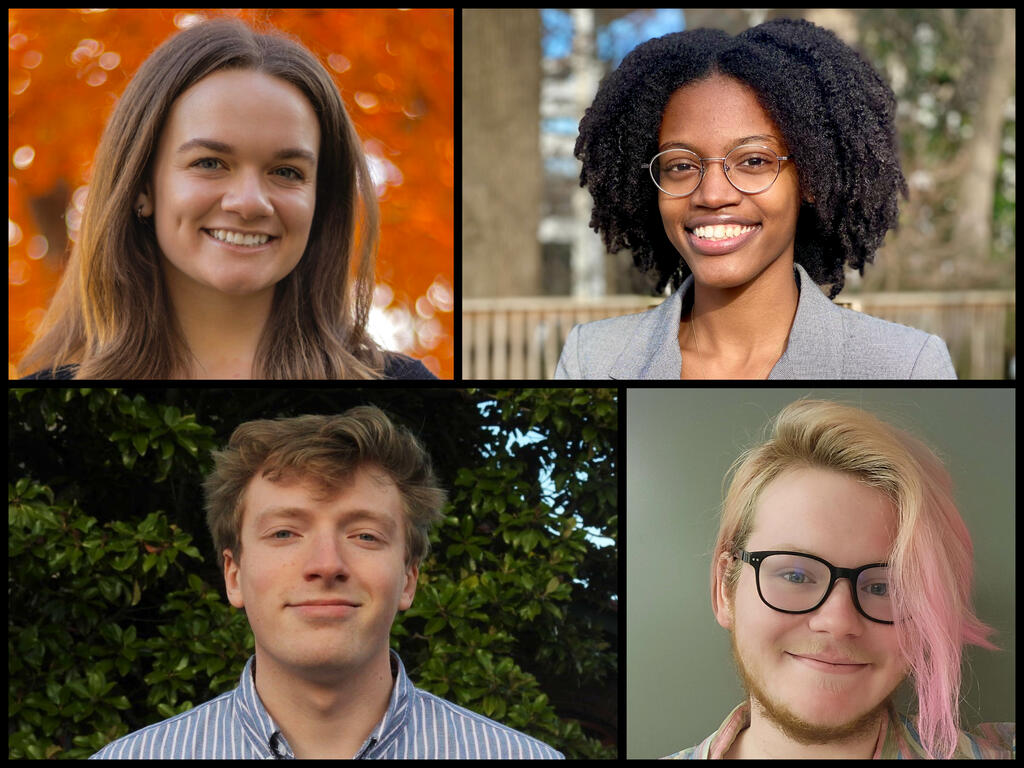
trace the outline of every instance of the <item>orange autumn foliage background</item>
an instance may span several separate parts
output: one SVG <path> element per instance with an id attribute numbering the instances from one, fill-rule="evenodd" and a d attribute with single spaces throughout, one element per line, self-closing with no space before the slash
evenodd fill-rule
<path id="1" fill-rule="evenodd" d="M 372 331 L 386 347 L 417 357 L 440 378 L 453 377 L 453 245 L 454 139 L 453 11 L 449 10 L 279 10 L 274 11 L 168 10 L 9 10 L 9 376 L 30 374 L 15 368 L 54 293 L 72 244 L 88 182 L 92 157 L 116 100 L 144 59 L 167 37 L 197 18 L 234 14 L 258 26 L 269 25 L 295 36 L 318 56 L 334 79 L 364 145 L 377 187 L 382 221 Z"/>

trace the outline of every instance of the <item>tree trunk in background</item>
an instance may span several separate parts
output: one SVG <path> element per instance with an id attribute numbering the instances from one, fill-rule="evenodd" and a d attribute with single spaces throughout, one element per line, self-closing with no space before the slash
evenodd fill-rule
<path id="1" fill-rule="evenodd" d="M 966 139 L 962 147 L 966 170 L 959 183 L 952 241 L 956 274 L 966 276 L 989 261 L 992 241 L 993 210 L 1000 144 L 1002 139 L 1005 106 L 1012 92 L 1015 72 L 1015 11 L 1011 9 L 998 9 L 968 16 L 970 27 L 967 33 L 974 38 L 973 86 L 977 94 L 977 107 L 972 116 L 973 131 Z"/>
<path id="2" fill-rule="evenodd" d="M 537 9 L 515 10 L 465 10 L 462 16 L 463 86 L 462 257 L 463 296 L 472 297 L 507 295 L 533 295 L 541 292 L 541 251 L 538 239 L 542 185 L 539 139 L 539 114 L 541 63 L 540 18 Z"/>

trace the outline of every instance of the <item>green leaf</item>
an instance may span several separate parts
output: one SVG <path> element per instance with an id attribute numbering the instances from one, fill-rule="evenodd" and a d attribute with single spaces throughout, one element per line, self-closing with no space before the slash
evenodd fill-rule
<path id="1" fill-rule="evenodd" d="M 445 617 L 434 617 L 428 621 L 424 629 L 424 634 L 428 636 L 432 635 L 444 628 L 447 623 Z"/>

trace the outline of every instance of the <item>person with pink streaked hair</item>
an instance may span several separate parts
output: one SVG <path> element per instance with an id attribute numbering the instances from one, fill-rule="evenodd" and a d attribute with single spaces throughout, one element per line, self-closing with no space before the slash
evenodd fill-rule
<path id="1" fill-rule="evenodd" d="M 772 423 L 768 439 L 740 456 L 733 465 L 711 564 L 711 603 L 717 622 L 730 632 L 733 656 L 748 699 L 735 708 L 716 731 L 698 745 L 673 754 L 671 758 L 1015 758 L 1015 723 L 986 723 L 969 733 L 960 728 L 961 662 L 965 644 L 999 650 L 988 638 L 995 631 L 978 618 L 972 606 L 973 544 L 955 503 L 949 473 L 934 453 L 919 439 L 863 410 L 831 401 L 800 400 L 784 408 Z M 892 694 L 907 679 L 916 693 L 917 711 L 912 718 L 896 710 Z"/>

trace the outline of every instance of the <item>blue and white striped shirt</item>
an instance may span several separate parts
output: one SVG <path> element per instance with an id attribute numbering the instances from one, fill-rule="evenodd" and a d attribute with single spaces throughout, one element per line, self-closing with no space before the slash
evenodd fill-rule
<path id="1" fill-rule="evenodd" d="M 370 759 L 449 758 L 453 759 L 524 758 L 563 758 L 562 754 L 538 740 L 414 687 L 396 653 L 391 650 L 392 670 L 395 680 L 388 708 L 382 720 L 357 753 L 356 758 Z M 251 657 L 246 664 L 238 687 L 184 713 L 126 735 L 101 749 L 90 759 L 189 758 L 247 759 L 294 758 L 294 752 L 258 697 L 253 674 L 255 657 Z"/>

